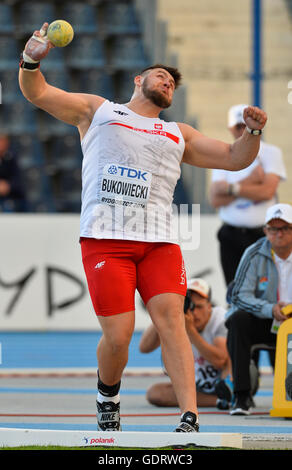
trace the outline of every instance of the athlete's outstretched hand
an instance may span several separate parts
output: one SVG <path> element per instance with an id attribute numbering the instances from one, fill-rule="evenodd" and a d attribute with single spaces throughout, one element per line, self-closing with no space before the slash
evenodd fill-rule
<path id="1" fill-rule="evenodd" d="M 265 112 L 259 108 L 253 106 L 249 106 L 244 109 L 243 115 L 244 119 L 244 120 L 247 126 L 251 129 L 262 129 L 265 125 L 267 120 L 267 116 Z"/>
<path id="2" fill-rule="evenodd" d="M 55 47 L 47 38 L 47 31 L 49 24 L 45 22 L 39 31 L 35 31 L 32 37 L 28 41 L 25 46 L 24 53 L 33 61 L 38 62 L 42 59 L 47 56 L 48 53 L 51 48 Z"/>

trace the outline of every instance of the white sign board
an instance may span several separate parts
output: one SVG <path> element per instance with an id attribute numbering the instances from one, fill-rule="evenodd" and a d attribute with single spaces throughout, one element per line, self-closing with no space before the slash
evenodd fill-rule
<path id="1" fill-rule="evenodd" d="M 91 304 L 82 264 L 79 240 L 79 215 L 61 214 L 24 214 L 0 214 L 0 331 L 17 330 L 99 330 L 100 328 Z M 225 288 L 218 256 L 218 244 L 216 235 L 220 222 L 217 216 L 201 216 L 198 228 L 200 235 L 193 250 L 190 244 L 186 244 L 186 250 L 182 249 L 188 277 L 201 274 L 212 286 L 213 298 L 216 303 L 225 303 Z M 136 330 L 143 330 L 149 323 L 149 317 L 137 292 L 136 303 Z"/>

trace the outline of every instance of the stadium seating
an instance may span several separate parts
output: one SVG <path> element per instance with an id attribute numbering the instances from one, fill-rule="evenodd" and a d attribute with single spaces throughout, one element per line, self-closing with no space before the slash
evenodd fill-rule
<path id="1" fill-rule="evenodd" d="M 13 11 L 11 5 L 5 4 L 1 3 L 3 4 L 0 4 L 0 34 L 12 34 L 14 29 L 13 16 Z"/>
<path id="2" fill-rule="evenodd" d="M 75 133 L 69 134 L 53 139 L 50 149 L 50 165 L 54 167 L 55 171 L 71 172 L 77 169 L 80 170 L 82 165 L 82 154 L 80 144 L 80 138 L 77 130 Z"/>
<path id="3" fill-rule="evenodd" d="M 42 67 L 42 70 L 47 81 L 49 83 L 54 86 L 63 90 L 70 91 L 71 91 L 70 84 L 70 80 L 68 72 L 64 67 L 59 69 L 57 68 L 51 68 L 47 67 L 47 68 Z"/>
<path id="4" fill-rule="evenodd" d="M 55 47 L 57 48 L 53 48 L 47 56 L 42 62 L 41 66 L 43 71 L 52 70 L 57 70 L 61 72 L 65 72 L 65 52 L 63 48 L 59 48 Z"/>
<path id="5" fill-rule="evenodd" d="M 116 75 L 118 76 L 118 80 L 117 80 L 119 85 L 118 88 L 116 98 L 117 101 L 123 103 L 128 102 L 133 92 L 134 86 L 134 75 L 135 75 L 134 71 L 121 71 Z"/>
<path id="6" fill-rule="evenodd" d="M 29 210 L 33 212 L 51 212 L 55 211 L 55 206 L 53 198 L 52 189 L 49 178 L 43 168 L 34 166 L 27 169 L 23 170 L 23 174 L 25 185 L 29 206 Z"/>
<path id="7" fill-rule="evenodd" d="M 0 71 L 0 81 L 1 85 L 2 103 L 7 104 L 15 102 L 19 100 L 23 100 L 23 96 L 20 89 L 18 81 L 18 70 L 14 65 L 14 70 L 4 70 Z"/>
<path id="8" fill-rule="evenodd" d="M 39 168 L 43 167 L 45 163 L 44 154 L 43 144 L 37 139 L 32 135 L 24 134 L 19 136 L 14 139 L 14 145 L 16 152 L 18 156 L 18 162 L 21 169 L 24 170 L 37 167 Z"/>
<path id="9" fill-rule="evenodd" d="M 7 35 L 0 35 L 0 46 L 1 54 L 0 67 L 0 71 L 9 70 L 15 70 L 15 67 L 18 63 L 21 50 L 19 48 L 17 41 L 14 37 Z"/>
<path id="10" fill-rule="evenodd" d="M 142 39 L 139 37 L 125 35 L 127 36 L 115 36 L 112 41 L 111 46 L 109 63 L 111 67 L 115 70 L 139 70 L 147 65 L 147 61 Z"/>
<path id="11" fill-rule="evenodd" d="M 74 213 L 79 213 L 81 208 L 81 187 L 76 190 L 72 190 L 71 180 L 70 185 L 68 191 L 60 194 L 58 196 L 55 203 L 57 212 Z"/>
<path id="12" fill-rule="evenodd" d="M 17 136 L 25 134 L 34 134 L 37 128 L 36 121 L 36 117 L 34 111 L 33 106 L 26 102 L 22 100 L 22 101 L 15 102 L 7 104 L 3 103 L 0 107 L 0 128 L 2 133 L 5 133 L 13 136 Z"/>
<path id="13" fill-rule="evenodd" d="M 137 18 L 135 7 L 132 2 L 118 1 L 120 2 L 107 2 L 104 7 L 103 14 L 103 30 L 107 35 L 116 34 L 136 34 L 141 33 L 141 29 L 139 24 Z"/>
<path id="14" fill-rule="evenodd" d="M 30 0 L 10 0 L 0 3 L 0 78 L 2 103 L 0 107 L 0 129 L 12 137 L 21 157 L 21 166 L 29 192 L 30 207 L 32 211 L 79 211 L 81 183 L 80 176 L 82 158 L 79 135 L 76 128 L 60 121 L 28 102 L 22 95 L 18 82 L 18 62 L 25 43 L 33 32 L 41 27 L 44 21 L 51 22 L 61 17 L 71 23 L 74 29 L 74 39 L 68 48 L 54 48 L 41 63 L 41 70 L 49 84 L 67 91 L 97 94 L 113 101 L 127 102 L 133 90 L 133 78 L 135 73 L 147 64 L 147 58 L 144 50 L 141 29 L 134 0 L 76 0 L 60 2 L 56 0 L 45 0 L 37 2 Z"/>
<path id="15" fill-rule="evenodd" d="M 17 34 L 23 36 L 27 35 L 31 35 L 35 30 L 39 30 L 43 23 L 46 22 L 50 23 L 56 19 L 56 11 L 55 6 L 53 2 L 42 2 L 26 1 L 21 3 L 16 11 L 18 19 L 17 22 Z"/>
<path id="16" fill-rule="evenodd" d="M 95 37 L 87 36 L 81 36 L 74 42 L 73 42 L 68 51 L 66 60 L 66 64 L 70 67 L 74 69 L 103 69 L 106 65 L 106 55 L 104 45 L 102 41 Z"/>
<path id="17" fill-rule="evenodd" d="M 115 94 L 115 90 L 114 77 L 103 72 L 99 70 L 91 70 L 87 71 L 79 71 L 77 76 L 76 83 L 76 91 L 92 94 L 100 95 L 110 100 L 114 100 Z"/>
<path id="18" fill-rule="evenodd" d="M 46 164 L 45 158 L 44 145 L 40 140 L 35 138 L 35 135 L 23 134 L 14 138 L 13 145 L 18 157 L 18 162 L 24 179 L 27 202 L 27 210 L 34 212 L 50 212 L 55 211 L 55 206 L 53 200 L 53 196 L 50 183 L 50 179 L 45 170 Z"/>
<path id="19" fill-rule="evenodd" d="M 46 140 L 51 137 L 54 136 L 54 137 L 67 135 L 75 132 L 75 127 L 72 126 L 62 121 L 58 120 L 54 117 L 46 112 L 42 110 L 37 110 L 37 131 L 40 138 Z"/>
<path id="20" fill-rule="evenodd" d="M 62 7 L 62 18 L 66 19 L 72 26 L 74 30 L 75 34 L 93 34 L 97 32 L 99 28 L 99 20 L 97 10 L 94 6 L 89 4 L 78 2 L 69 2 Z"/>

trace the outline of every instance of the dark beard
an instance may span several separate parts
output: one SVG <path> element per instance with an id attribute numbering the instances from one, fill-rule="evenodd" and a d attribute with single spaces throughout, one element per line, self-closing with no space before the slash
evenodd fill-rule
<path id="1" fill-rule="evenodd" d="M 150 89 L 147 86 L 147 79 L 145 79 L 142 85 L 142 89 L 144 96 L 148 99 L 155 105 L 160 108 L 165 109 L 169 107 L 170 107 L 171 103 L 167 97 L 163 95 L 163 93 L 156 90 Z"/>

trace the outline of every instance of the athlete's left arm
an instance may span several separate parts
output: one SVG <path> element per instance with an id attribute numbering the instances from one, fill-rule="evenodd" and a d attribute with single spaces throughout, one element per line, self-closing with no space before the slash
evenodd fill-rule
<path id="1" fill-rule="evenodd" d="M 189 125 L 180 123 L 179 126 L 185 141 L 185 149 L 182 162 L 192 165 L 205 168 L 218 168 L 233 171 L 237 171 L 247 167 L 252 163 L 258 154 L 260 142 L 260 137 L 249 133 L 246 129 L 241 137 L 231 144 L 207 137 L 202 134 Z M 267 119 L 266 113 L 259 108 L 250 106 L 244 109 L 244 119 L 247 126 L 251 129 L 263 129 Z"/>

